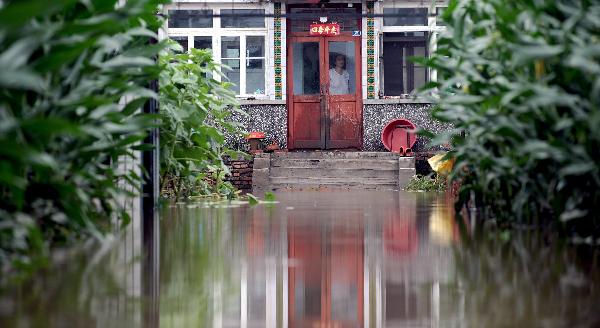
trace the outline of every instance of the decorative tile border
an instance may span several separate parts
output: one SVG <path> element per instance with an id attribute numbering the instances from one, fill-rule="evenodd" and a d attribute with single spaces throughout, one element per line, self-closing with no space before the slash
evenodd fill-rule
<path id="1" fill-rule="evenodd" d="M 375 36 L 374 27 L 375 21 L 373 17 L 368 17 L 367 20 L 367 99 L 375 99 L 375 54 L 374 50 L 375 42 Z M 367 4 L 367 14 L 374 14 L 374 2 L 369 1 Z"/>
<path id="2" fill-rule="evenodd" d="M 274 21 L 274 61 L 275 83 L 275 99 L 282 99 L 282 66 L 281 62 L 282 58 L 281 48 L 282 42 L 282 20 L 280 16 L 281 14 L 281 3 L 276 2 L 278 3 L 274 3 L 274 12 L 275 16 Z"/>

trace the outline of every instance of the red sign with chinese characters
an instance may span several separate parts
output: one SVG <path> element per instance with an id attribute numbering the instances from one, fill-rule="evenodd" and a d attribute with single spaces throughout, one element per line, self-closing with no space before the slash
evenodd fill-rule
<path id="1" fill-rule="evenodd" d="M 310 27 L 310 35 L 313 36 L 336 36 L 340 34 L 340 29 L 339 24 L 335 23 L 325 23 L 321 24 L 311 24 Z"/>

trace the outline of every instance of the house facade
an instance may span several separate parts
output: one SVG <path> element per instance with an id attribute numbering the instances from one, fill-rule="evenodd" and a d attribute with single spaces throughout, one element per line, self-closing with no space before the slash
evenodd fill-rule
<path id="1" fill-rule="evenodd" d="M 429 69 L 412 62 L 409 58 L 415 56 L 426 56 L 435 46 L 436 33 L 444 29 L 438 18 L 446 3 L 439 1 L 288 1 L 182 1 L 163 7 L 167 20 L 160 36 L 170 38 L 180 43 L 184 49 L 196 48 L 211 49 L 215 60 L 229 67 L 223 71 L 227 79 L 234 84 L 233 88 L 248 116 L 241 119 L 249 131 L 260 131 L 266 133 L 267 143 L 276 143 L 281 149 L 351 149 L 375 151 L 384 149 L 379 136 L 386 123 L 395 118 L 406 118 L 418 127 L 436 131 L 444 129 L 443 125 L 429 118 L 430 104 L 413 96 L 415 90 L 436 76 Z M 231 143 L 243 146 L 243 140 L 232 139 Z M 417 151 L 425 146 L 421 139 L 415 147 Z"/>

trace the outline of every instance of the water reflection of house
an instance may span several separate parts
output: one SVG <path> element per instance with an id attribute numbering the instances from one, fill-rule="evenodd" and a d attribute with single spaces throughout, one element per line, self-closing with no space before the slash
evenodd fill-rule
<path id="1" fill-rule="evenodd" d="M 438 225 L 452 225 L 452 217 L 432 207 L 423 209 L 417 206 L 423 200 L 419 194 L 411 198 L 397 201 L 396 211 L 376 213 L 377 217 L 366 217 L 359 204 L 354 208 L 346 209 L 331 203 L 332 212 L 326 213 L 320 210 L 318 219 L 309 211 L 269 214 L 281 219 L 274 220 L 259 209 L 255 209 L 254 218 L 240 223 L 239 242 L 241 263 L 239 292 L 223 305 L 235 305 L 236 311 L 224 311 L 220 314 L 223 318 L 217 321 L 222 326 L 261 327 L 434 327 L 439 326 L 440 317 L 453 317 L 458 303 L 454 294 L 447 292 L 444 287 L 452 278 L 452 253 L 445 241 L 455 240 L 454 229 L 439 230 Z M 440 239 L 440 233 L 449 235 Z"/>

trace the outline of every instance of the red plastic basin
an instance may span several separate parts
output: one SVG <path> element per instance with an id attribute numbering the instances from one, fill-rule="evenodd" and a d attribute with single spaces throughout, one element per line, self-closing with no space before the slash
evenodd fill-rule
<path id="1" fill-rule="evenodd" d="M 416 141 L 416 127 L 413 123 L 406 119 L 394 119 L 385 126 L 382 132 L 381 139 L 384 146 L 388 151 L 399 153 L 404 153 L 408 149 L 412 149 L 412 148 Z"/>

